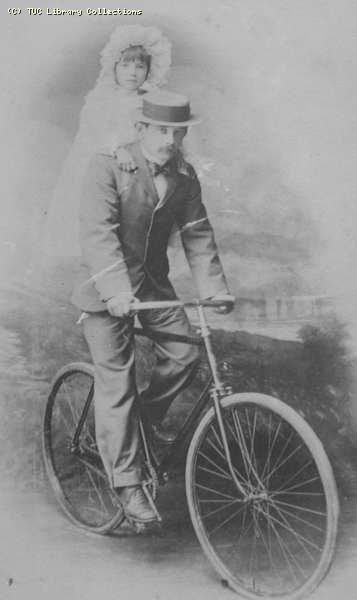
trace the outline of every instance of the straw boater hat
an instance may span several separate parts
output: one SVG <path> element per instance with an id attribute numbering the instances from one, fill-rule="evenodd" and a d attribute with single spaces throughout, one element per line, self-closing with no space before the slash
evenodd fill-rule
<path id="1" fill-rule="evenodd" d="M 135 122 L 141 122 L 158 125 L 169 126 L 185 127 L 197 124 L 201 120 L 191 113 L 189 100 L 186 96 L 167 91 L 156 91 L 154 92 L 149 92 L 143 96 L 143 101 L 142 108 L 135 111 L 134 118 Z"/>

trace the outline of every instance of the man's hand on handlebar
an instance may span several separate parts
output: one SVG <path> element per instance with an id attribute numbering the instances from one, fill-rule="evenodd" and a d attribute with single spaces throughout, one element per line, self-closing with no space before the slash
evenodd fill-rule
<path id="1" fill-rule="evenodd" d="M 221 306 L 217 306 L 214 310 L 216 313 L 221 314 L 227 314 L 233 311 L 235 302 L 235 297 L 232 295 L 227 293 L 225 294 L 221 293 L 223 294 L 217 294 L 209 299 L 215 302 L 222 302 Z"/>
<path id="2" fill-rule="evenodd" d="M 132 293 L 123 293 L 115 296 L 109 299 L 106 303 L 107 309 L 111 316 L 115 317 L 122 318 L 126 317 L 133 313 L 134 309 L 134 303 L 138 301 Z"/>
<path id="3" fill-rule="evenodd" d="M 141 302 L 131 293 L 121 293 L 109 299 L 106 303 L 107 309 L 110 314 L 115 317 L 122 318 L 132 315 L 141 310 L 150 310 L 154 308 L 173 308 L 179 306 L 189 306 L 193 308 L 197 306 L 196 301 L 184 302 L 177 300 L 173 300 Z M 226 314 L 232 311 L 234 307 L 235 299 L 234 295 L 221 293 L 202 301 L 202 305 L 211 306 L 215 312 L 222 314 Z"/>

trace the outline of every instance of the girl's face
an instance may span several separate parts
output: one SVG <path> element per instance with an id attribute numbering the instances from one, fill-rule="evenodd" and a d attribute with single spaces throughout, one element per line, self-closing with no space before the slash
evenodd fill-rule
<path id="1" fill-rule="evenodd" d="M 134 91 L 139 89 L 145 81 L 147 77 L 149 69 L 147 64 L 142 59 L 133 57 L 128 59 L 128 58 L 124 56 L 115 64 L 115 75 L 117 83 L 125 89 L 129 91 Z"/>

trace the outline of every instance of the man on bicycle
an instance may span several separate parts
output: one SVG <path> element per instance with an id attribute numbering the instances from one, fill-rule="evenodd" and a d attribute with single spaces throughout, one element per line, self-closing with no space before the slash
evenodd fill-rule
<path id="1" fill-rule="evenodd" d="M 227 312 L 233 308 L 233 299 L 229 294 L 212 229 L 202 202 L 200 185 L 193 167 L 184 160 L 181 149 L 188 127 L 198 122 L 191 114 L 188 98 L 163 91 L 145 94 L 142 108 L 136 114 L 137 141 L 125 147 L 136 166 L 135 171 L 124 171 L 113 156 L 104 153 L 95 155 L 86 174 L 80 212 L 80 239 L 83 257 L 83 266 L 80 281 L 74 292 L 73 301 L 86 314 L 83 320 L 84 331 L 95 367 L 95 411 L 97 444 L 112 487 L 117 489 L 127 517 L 134 521 L 144 523 L 154 520 L 155 515 L 142 490 L 142 475 L 137 406 L 138 395 L 135 378 L 133 327 L 134 319 L 132 312 L 134 300 L 147 301 L 177 299 L 168 275 L 167 247 L 171 231 L 175 225 L 179 228 L 183 246 L 200 298 L 223 299 Z M 155 343 L 156 364 L 149 387 L 140 395 L 146 418 L 154 425 L 160 422 L 174 398 L 192 379 L 198 363 L 198 348 L 175 341 L 161 340 Z M 139 316 L 142 325 L 154 332 L 190 335 L 190 324 L 182 308 L 143 311 Z"/>

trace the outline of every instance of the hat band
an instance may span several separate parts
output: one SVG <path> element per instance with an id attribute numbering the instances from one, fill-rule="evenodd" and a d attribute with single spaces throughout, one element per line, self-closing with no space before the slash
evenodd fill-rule
<path id="1" fill-rule="evenodd" d="M 190 118 L 190 108 L 189 104 L 181 106 L 169 106 L 157 105 L 150 103 L 144 99 L 143 104 L 143 114 L 144 116 L 153 120 L 169 122 L 170 123 L 178 123 L 188 121 Z"/>

